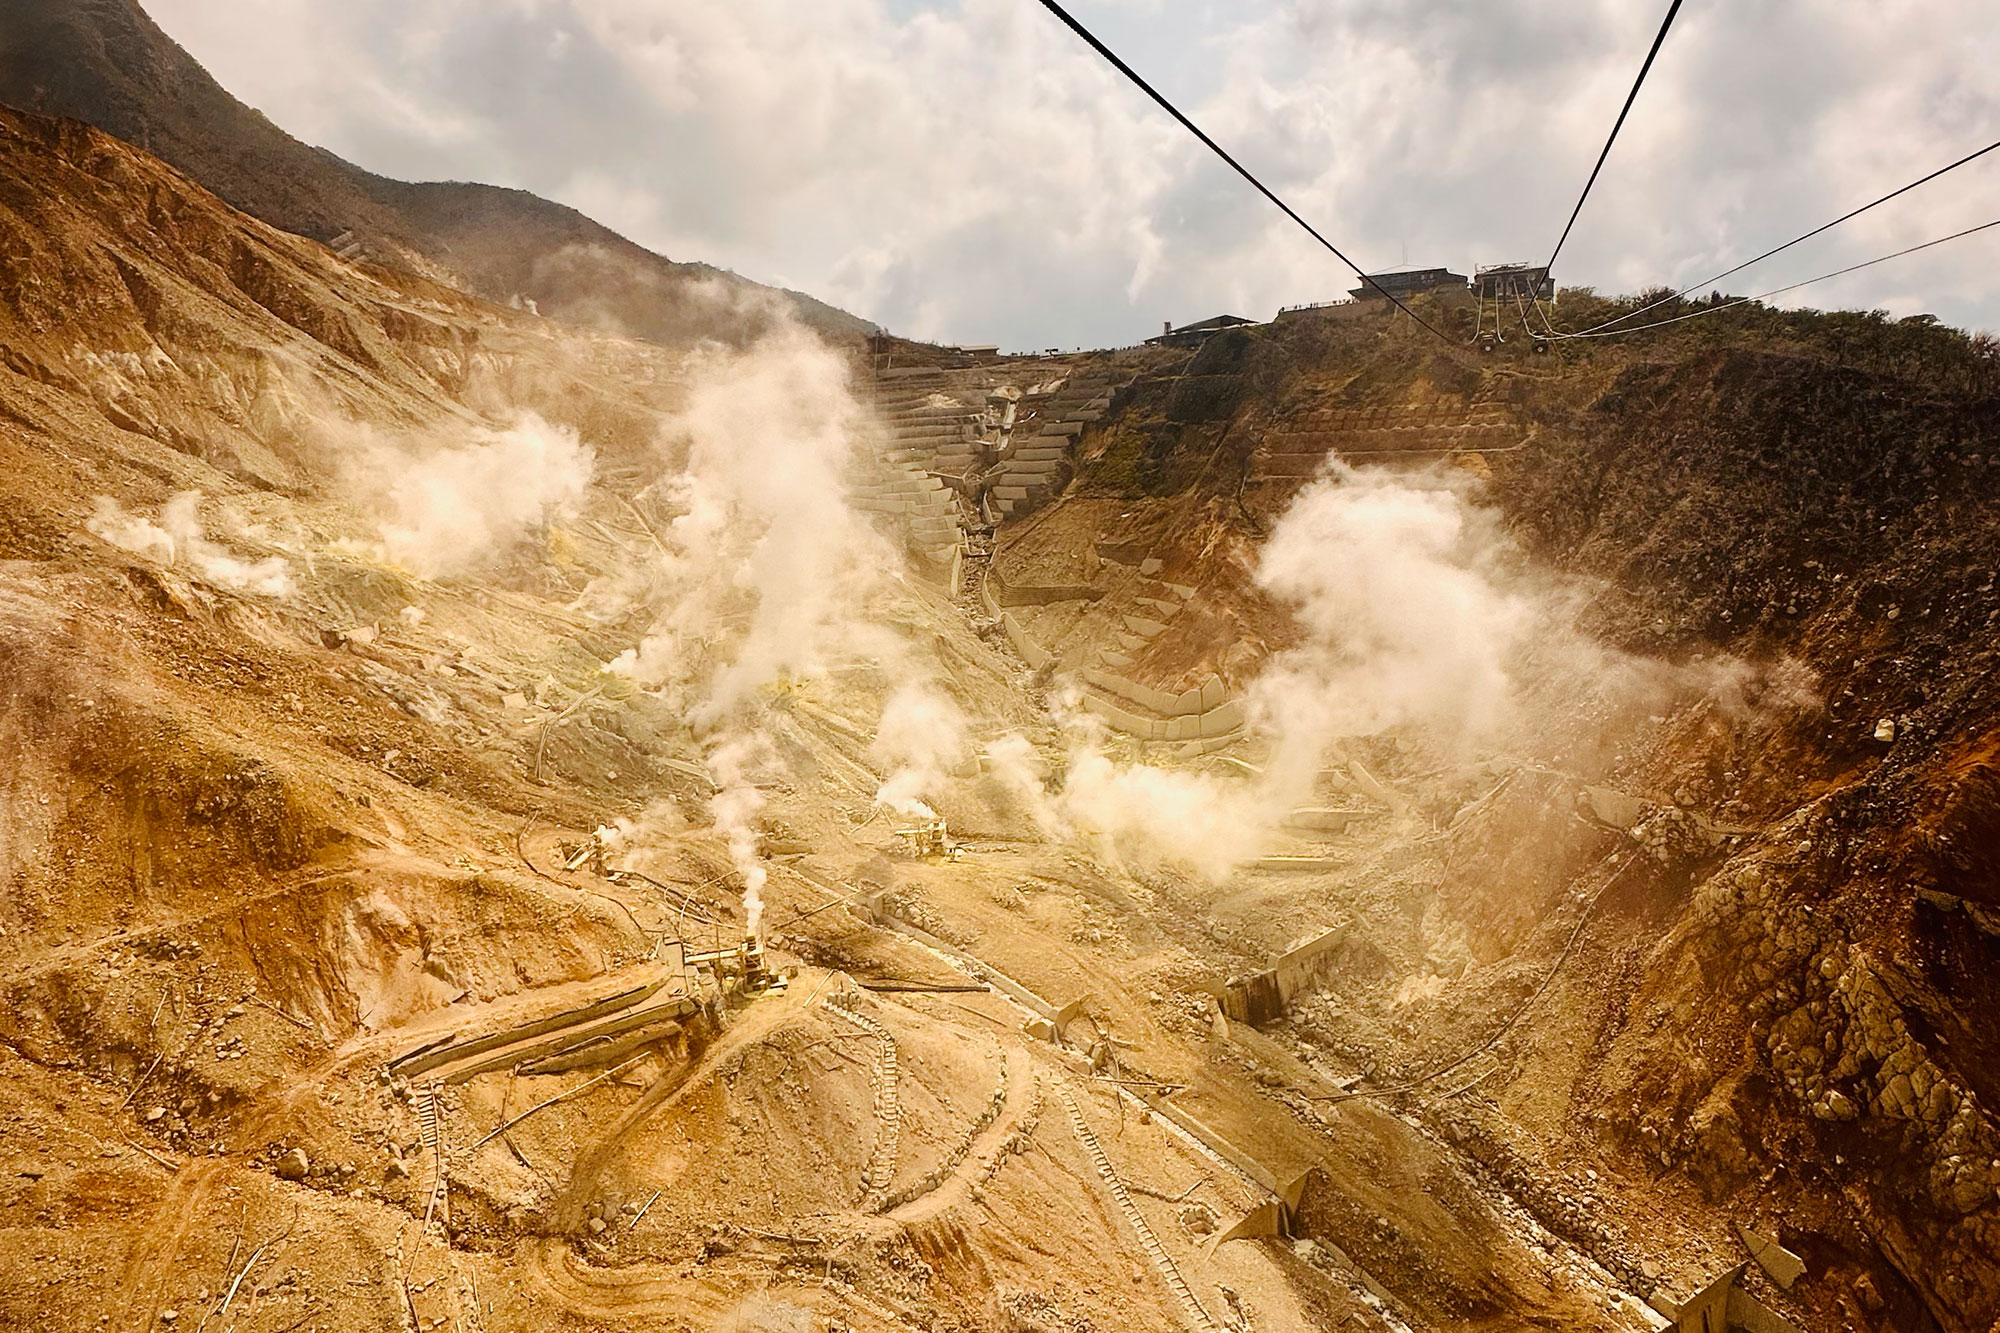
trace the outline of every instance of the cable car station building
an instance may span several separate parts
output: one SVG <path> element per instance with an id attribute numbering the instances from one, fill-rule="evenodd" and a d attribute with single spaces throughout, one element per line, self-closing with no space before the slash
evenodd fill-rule
<path id="1" fill-rule="evenodd" d="M 1468 282 L 1467 277 L 1444 268 L 1430 268 L 1371 274 L 1361 286 L 1350 290 L 1350 295 L 1358 300 L 1384 300 L 1384 292 L 1401 299 L 1442 290 L 1465 291 Z"/>

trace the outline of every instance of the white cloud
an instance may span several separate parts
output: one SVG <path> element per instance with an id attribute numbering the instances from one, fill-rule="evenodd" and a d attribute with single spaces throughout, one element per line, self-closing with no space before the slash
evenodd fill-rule
<path id="1" fill-rule="evenodd" d="M 661 252 L 801 288 L 912 334 L 1028 346 L 1115 343 L 1224 308 L 1258 316 L 1350 286 L 1338 265 L 1121 81 L 1037 6 L 1020 0 L 744 0 L 730 5 L 662 5 L 646 0 L 438 0 L 418 8 L 376 0 L 329 8 L 294 0 L 153 0 L 155 15 L 232 89 L 295 132 L 374 169 L 405 176 L 491 179 L 575 203 Z M 1077 11 L 1355 257 L 1372 266 L 1542 258 L 1555 239 L 1658 22 L 1657 8 L 1602 0 L 1524 7 L 1372 0 L 1248 0 L 1238 5 L 1079 1 Z M 1685 12 L 1565 253 L 1562 277 L 1612 290 L 1699 279 L 1978 146 L 2000 119 L 2000 31 L 1971 0 L 1903 0 L 1875 5 L 1762 1 Z M 1728 284 L 1761 291 L 2000 215 L 2000 162 L 1982 162 Z M 1923 308 L 1971 326 L 2000 326 L 1999 241 L 1982 236 L 1791 298 L 1800 302 Z"/>

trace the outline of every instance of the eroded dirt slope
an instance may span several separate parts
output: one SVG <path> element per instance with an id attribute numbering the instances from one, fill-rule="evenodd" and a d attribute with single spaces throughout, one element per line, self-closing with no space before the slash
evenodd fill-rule
<path id="1" fill-rule="evenodd" d="M 491 306 L 254 223 L 146 154 L 73 123 L 0 116 L 0 640 L 5 742 L 0 1308 L 13 1321 L 143 1329 L 225 1316 L 247 1328 L 1656 1328 L 1666 1307 L 1748 1258 L 1737 1224 L 1773 1231 L 1808 1264 L 1790 1289 L 1752 1268 L 1745 1288 L 1802 1327 L 1986 1329 L 1996 1313 L 1986 1007 L 1992 935 L 1991 625 L 1992 419 L 1977 349 L 1948 331 L 1799 324 L 1651 356 L 1446 353 L 1369 322 L 1232 333 L 1185 359 L 1112 355 L 982 367 L 864 366 L 792 337 L 750 356 L 622 342 Z M 1233 994 L 1300 944 L 1320 961 L 1281 1017 L 1225 1018 Z M 1384 563 L 1353 518 L 1448 521 L 1450 541 Z M 922 466 L 1006 505 L 986 579 L 979 519 Z M 1430 671 L 1484 637 L 1509 642 L 1502 673 Z M 920 522 L 958 531 L 961 561 L 914 559 Z M 767 540 L 731 547 L 745 497 L 772 499 Z M 1283 1204 L 1294 1238 L 1217 1239 Z M 733 955 L 758 912 L 774 986 Z M 943 815 L 957 845 L 935 855 L 917 807 Z M 423 503 L 548 492 L 526 508 Z M 1296 713 L 1331 716 L 1300 763 Z M 776 664 L 718 703 L 754 649 Z M 1413 617 L 1436 654 L 1397 654 Z"/>
<path id="2" fill-rule="evenodd" d="M 443 287 L 359 266 L 237 214 L 153 158 L 81 125 L 6 115 L 1 403 L 6 523 L 0 577 L 4 840 L 0 1319 L 21 1327 L 591 1328 L 1328 1326 L 1397 1298 L 1439 1326 L 1501 1328 L 1528 1303 L 1596 1321 L 1607 1276 L 1584 1256 L 1529 1246 L 1490 1196 L 1410 1197 L 1363 1170 L 1387 1145 L 1420 1176 L 1461 1170 L 1402 1121 L 1374 1115 L 1344 1177 L 1432 1251 L 1470 1242 L 1495 1258 L 1478 1276 L 1438 1283 L 1409 1255 L 1384 1254 L 1380 1280 L 1333 1252 L 1207 1241 L 1269 1198 L 1270 1185 L 1096 1078 L 1084 1053 L 1023 1031 L 1036 1012 L 865 909 L 871 891 L 974 941 L 1058 1003 L 1091 991 L 1090 1027 L 1201 1090 L 1200 1112 L 1293 1171 L 1319 1160 L 1315 1137 L 1257 1089 L 1256 1062 L 1160 1024 L 1117 950 L 1076 945 L 1076 914 L 1147 918 L 1128 873 L 1042 839 L 1008 793 L 971 768 L 939 793 L 958 823 L 997 835 L 949 864 L 919 860 L 875 803 L 886 772 L 870 741 L 891 692 L 912 672 L 953 697 L 982 735 L 1047 727 L 1031 673 L 936 586 L 896 572 L 871 611 L 870 652 L 762 691 L 756 850 L 770 862 L 765 928 L 788 990 L 725 998 L 684 957 L 741 939 L 746 908 L 728 840 L 709 825 L 713 754 L 690 713 L 607 668 L 656 628 L 642 608 L 587 595 L 655 558 L 673 513 L 647 485 L 686 464 L 691 360 L 477 304 Z M 447 530 L 481 559 L 456 573 L 454 543 L 394 547 L 410 486 L 440 460 L 566 439 L 589 454 L 592 484 L 500 538 Z M 623 818 L 643 858 L 576 859 L 574 846 Z M 961 989 L 872 993 L 850 978 Z M 403 468 L 385 492 L 358 462 Z M 1052 915 L 1019 917 L 1025 884 Z"/>
<path id="3" fill-rule="evenodd" d="M 1315 476 L 1338 464 L 1464 493 L 1498 525 L 1502 585 L 1560 590 L 1569 622 L 1646 659 L 1704 673 L 1723 661 L 1805 667 L 1810 697 L 1744 710 L 1689 696 L 1614 719 L 1585 698 L 1541 699 L 1534 726 L 1498 768 L 1386 737 L 1353 754 L 1421 810 L 1429 850 L 1354 835 L 1319 847 L 1348 853 L 1327 891 L 1361 916 L 1325 997 L 1286 1026 L 1310 1047 L 1358 1067 L 1432 1071 L 1500 1029 L 1493 1058 L 1463 1066 L 1483 1097 L 1435 1105 L 1426 1122 L 1519 1185 L 1534 1212 L 1568 1234 L 1658 1232 L 1662 1208 L 1728 1245 L 1732 1222 L 1767 1225 L 1809 1260 L 1800 1318 L 1834 1327 L 1986 1329 L 2000 1312 L 2000 1159 L 1991 1108 L 1988 974 L 1995 957 L 1991 757 L 2000 702 L 1993 685 L 2000 389 L 1990 343 L 1918 321 L 1760 311 L 1658 344 L 1549 353 L 1449 351 L 1382 320 L 1286 322 L 1216 338 L 1184 364 L 1143 381 L 1129 407 L 1084 443 L 1089 463 L 1060 506 L 1004 534 L 998 565 L 1016 584 L 1077 586 L 1089 598 L 1018 612 L 1026 631 L 1076 670 L 1115 657 L 1119 676 L 1170 694 L 1215 673 L 1235 692 L 1300 635 L 1296 621 L 1255 577 L 1265 542 Z M 1309 922 L 1296 892 L 1245 890 L 1235 920 L 1275 952 Z M 1191 593 L 1151 638 L 1146 628 L 1177 584 Z M 1580 1191 L 1562 1180 L 1563 1163 L 1596 1173 Z"/>

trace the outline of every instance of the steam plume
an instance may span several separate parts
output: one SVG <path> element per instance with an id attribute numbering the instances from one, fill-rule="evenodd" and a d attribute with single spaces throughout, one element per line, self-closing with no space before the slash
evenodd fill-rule
<path id="1" fill-rule="evenodd" d="M 749 780 L 748 768 L 763 745 L 761 736 L 735 736 L 716 746 L 708 756 L 707 767 L 718 788 L 709 805 L 716 830 L 725 836 L 732 863 L 743 880 L 748 936 L 759 936 L 763 907 L 762 894 L 768 875 L 758 856 L 755 818 L 766 802 L 762 794 Z"/>
<path id="2" fill-rule="evenodd" d="M 714 348 L 699 358 L 685 409 L 671 424 L 661 445 L 686 461 L 663 489 L 676 515 L 666 529 L 667 556 L 659 563 L 654 626 L 640 646 L 616 659 L 613 668 L 648 686 L 679 682 L 687 686 L 697 727 L 715 727 L 759 689 L 783 677 L 810 674 L 835 648 L 852 647 L 873 582 L 892 563 L 887 545 L 844 501 L 844 485 L 863 414 L 848 390 L 846 361 L 810 335 L 788 326 L 743 352 Z M 707 680 L 689 679 L 706 666 Z"/>
<path id="3" fill-rule="evenodd" d="M 1085 837 L 1121 860 L 1176 862 L 1214 878 L 1257 856 L 1290 811 L 1312 800 L 1323 767 L 1345 741 L 1392 732 L 1417 739 L 1446 756 L 1579 739 L 1578 701 L 1591 700 L 1599 720 L 1656 710 L 1675 697 L 1711 697 L 1733 710 L 1755 697 L 1768 706 L 1790 707 L 1806 696 L 1794 663 L 1757 667 L 1731 659 L 1681 666 L 1633 658 L 1596 643 L 1575 627 L 1571 590 L 1529 580 L 1496 518 L 1457 479 L 1386 474 L 1338 467 L 1303 490 L 1274 527 L 1259 557 L 1255 582 L 1292 613 L 1300 639 L 1272 657 L 1246 690 L 1252 730 L 1268 746 L 1264 768 L 1248 782 L 1111 759 L 1095 717 L 1073 714 L 1066 780 L 1054 794 L 1043 793 L 1024 740 L 989 748 L 989 766 L 1049 830 Z"/>
<path id="4" fill-rule="evenodd" d="M 965 720 L 959 708 L 926 682 L 910 682 L 894 692 L 885 705 L 870 756 L 882 765 L 895 767 L 876 792 L 876 802 L 907 818 L 934 819 L 937 813 L 922 797 L 943 784 L 965 750 Z"/>
<path id="5" fill-rule="evenodd" d="M 427 579 L 465 574 L 493 561 L 556 514 L 578 504 L 590 482 L 594 459 L 573 432 L 552 426 L 534 415 L 524 415 L 509 429 L 480 429 L 465 440 L 412 458 L 402 450 L 379 444 L 368 455 L 367 472 L 382 519 L 382 538 L 389 558 Z"/>
<path id="6" fill-rule="evenodd" d="M 207 581 L 222 587 L 266 596 L 289 597 L 296 590 L 289 564 L 275 555 L 255 562 L 242 561 L 207 539 L 199 513 L 202 497 L 198 490 L 176 494 L 163 506 L 157 523 L 128 513 L 113 498 L 100 496 L 86 528 L 105 542 L 163 565 L 187 567 Z"/>
<path id="7" fill-rule="evenodd" d="M 709 741 L 708 769 L 717 789 L 710 811 L 743 880 L 752 934 L 760 927 L 765 870 L 757 858 L 755 819 L 765 800 L 747 778 L 748 765 L 767 749 L 755 723 L 760 694 L 783 679 L 810 676 L 841 655 L 885 648 L 886 635 L 868 622 L 867 608 L 894 561 L 889 544 L 846 503 L 845 488 L 866 414 L 850 393 L 848 364 L 841 355 L 797 327 L 782 326 L 746 350 L 710 347 L 690 358 L 691 384 L 683 407 L 664 430 L 659 446 L 676 469 L 657 491 L 673 516 L 663 527 L 664 552 L 649 571 L 646 592 L 653 623 L 639 645 L 614 659 L 611 669 L 676 700 Z"/>

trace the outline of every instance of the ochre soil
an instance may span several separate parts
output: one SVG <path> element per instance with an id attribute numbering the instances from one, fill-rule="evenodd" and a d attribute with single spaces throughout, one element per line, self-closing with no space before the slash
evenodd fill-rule
<path id="1" fill-rule="evenodd" d="M 1734 1223 L 1774 1228 L 1810 1265 L 1790 1293 L 1752 1271 L 1746 1285 L 1804 1327 L 1987 1329 L 1997 1315 L 1983 1011 L 1992 936 L 1990 696 L 1942 666 L 1991 616 L 1977 582 L 1920 605 L 1876 546 L 1842 547 L 1850 579 L 1781 630 L 1743 622 L 1788 562 L 1723 525 L 1768 577 L 1725 593 L 1693 557 L 1635 548 L 1678 518 L 1655 502 L 1702 467 L 1694 452 L 1619 456 L 1606 420 L 1707 429 L 1751 353 L 1696 348 L 1674 374 L 1619 363 L 1438 365 L 1376 328 L 1156 371 L 1084 444 L 1090 465 L 1058 504 L 1001 530 L 1010 583 L 1104 583 L 1103 600 L 1023 614 L 1065 652 L 1094 653 L 1139 591 L 1098 545 L 1142 540 L 1196 599 L 1132 670 L 1155 688 L 1244 681 L 1297 631 L 1251 585 L 1255 547 L 1298 483 L 1251 486 L 1275 426 L 1326 406 L 1421 401 L 1434 421 L 1505 369 L 1522 452 L 1446 461 L 1485 477 L 1529 561 L 1603 581 L 1592 628 L 1639 653 L 1800 652 L 1820 674 L 1823 712 L 1731 715 L 1686 698 L 1653 715 L 1571 717 L 1533 751 L 1443 757 L 1412 736 L 1357 741 L 1317 794 L 1367 817 L 1272 849 L 1327 857 L 1323 867 L 1203 878 L 1043 835 L 991 777 L 968 771 L 936 794 L 963 854 L 921 861 L 878 812 L 868 742 L 894 681 L 871 661 L 791 683 L 760 701 L 779 756 L 762 775 L 767 937 L 786 988 L 721 1004 L 623 1065 L 536 1076 L 501 1070 L 430 1091 L 390 1076 L 389 1061 L 441 1037 L 497 1031 L 654 981 L 716 999 L 678 954 L 740 938 L 745 912 L 724 844 L 706 825 L 701 740 L 681 717 L 602 671 L 645 625 L 581 619 L 578 594 L 649 546 L 633 483 L 679 463 L 655 444 L 687 386 L 681 351 L 575 330 L 364 265 L 247 220 L 143 153 L 78 126 L 0 113 L 0 718 L 9 763 L 0 778 L 0 1324 L 76 1329 L 1131 1329 L 1187 1326 L 1174 1272 L 1216 1328 L 1650 1329 L 1642 1295 L 1683 1295 L 1745 1258 Z M 596 450 L 598 479 L 582 509 L 477 579 L 425 581 L 366 553 L 369 525 L 332 483 L 346 431 L 460 431 L 506 409 L 538 412 Z M 969 600 L 913 570 L 878 611 L 910 661 L 959 701 L 979 739 L 1018 729 L 1059 767 L 1058 682 L 1027 669 Z M 104 544 L 84 527 L 98 495 L 144 512 L 193 487 L 238 555 L 289 557 L 299 591 L 258 598 Z M 1921 459 L 1946 491 L 1890 516 L 1930 553 L 1972 550 L 1959 516 L 1991 492 L 1963 458 L 1992 444 L 1990 420 L 1943 406 Z M 1215 1021 L 1213 987 L 1338 922 L 1350 930 L 1323 984 L 1265 1030 Z M 567 845 L 666 801 L 686 816 L 622 861 L 650 878 L 561 870 Z M 1061 1046 L 1034 1035 L 1006 990 L 869 992 L 868 982 L 967 983 L 992 971 L 1055 1006 L 1085 999 Z M 1295 1241 L 1212 1238 L 1305 1173 Z M 1225 774 L 1263 757 L 1255 736 L 1213 754 L 1153 750 L 1154 763 Z M 1152 1256 L 1070 1120 L 1067 1091 L 1160 1250 Z M 1914 717 L 1916 744 L 1876 751 L 1855 732 L 1878 714 Z M 1598 784 L 1647 811 L 1632 829 L 1579 813 Z M 1135 1095 L 1165 1086 L 1193 1136 Z M 846 900 L 881 890 L 898 920 L 876 920 Z M 1868 638 L 1893 596 L 1909 633 Z M 1851 393 L 1924 396 L 1876 374 Z M 1397 799 L 1357 795 L 1355 760 Z M 1792 372 L 1757 361 L 1752 389 Z"/>

